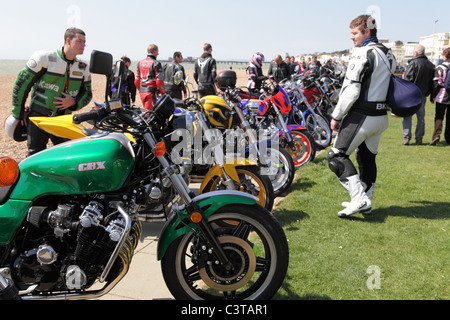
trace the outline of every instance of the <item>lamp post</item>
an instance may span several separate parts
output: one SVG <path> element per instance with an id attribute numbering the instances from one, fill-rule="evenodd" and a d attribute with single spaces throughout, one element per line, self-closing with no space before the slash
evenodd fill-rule
<path id="1" fill-rule="evenodd" d="M 438 61 L 438 58 L 434 56 L 437 54 L 435 54 L 436 32 L 436 24 L 437 24 L 439 20 L 435 20 L 434 22 L 433 35 L 433 62 L 434 60 L 436 65 Z"/>

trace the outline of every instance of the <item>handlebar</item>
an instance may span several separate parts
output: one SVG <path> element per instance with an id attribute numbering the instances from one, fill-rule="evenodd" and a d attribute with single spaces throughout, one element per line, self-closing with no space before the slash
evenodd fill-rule
<path id="1" fill-rule="evenodd" d="M 229 88 L 225 90 L 226 95 L 227 95 L 230 100 L 231 101 L 239 104 L 242 100 L 241 98 L 233 89 Z"/>
<path id="2" fill-rule="evenodd" d="M 98 108 L 85 113 L 83 113 L 77 114 L 73 116 L 73 123 L 78 124 L 79 124 L 86 121 L 93 120 L 98 120 L 106 116 L 107 112 L 105 108 Z"/>

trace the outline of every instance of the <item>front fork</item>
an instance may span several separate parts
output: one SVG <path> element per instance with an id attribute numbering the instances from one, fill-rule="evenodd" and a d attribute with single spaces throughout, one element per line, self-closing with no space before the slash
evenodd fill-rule
<path id="1" fill-rule="evenodd" d="M 284 132 L 284 136 L 286 137 L 287 146 L 288 145 L 292 151 L 296 151 L 297 149 L 295 145 L 294 140 L 290 132 L 287 127 L 286 123 L 285 123 L 282 115 L 280 111 L 277 107 L 272 105 L 277 115 L 278 121 L 281 127 Z"/>
<path id="2" fill-rule="evenodd" d="M 209 145 L 213 146 L 214 150 L 214 154 L 215 162 L 221 170 L 222 175 L 220 178 L 222 179 L 228 190 L 236 190 L 236 188 L 233 179 L 229 176 L 224 167 L 223 163 L 224 159 L 224 155 L 222 146 L 218 143 L 217 143 L 215 138 L 211 130 L 207 130 L 208 128 L 206 121 L 204 117 L 203 113 L 200 113 L 197 118 L 198 118 L 205 136 L 206 140 Z"/>
<path id="3" fill-rule="evenodd" d="M 233 106 L 236 113 L 240 121 L 240 126 L 241 128 L 244 132 L 248 139 L 250 154 L 255 154 L 259 160 L 258 163 L 265 167 L 267 167 L 270 165 L 264 161 L 260 161 L 264 158 L 258 146 L 258 139 L 252 130 L 252 129 L 243 112 L 238 106 L 233 103 Z"/>
<path id="4" fill-rule="evenodd" d="M 220 262 L 227 270 L 231 270 L 231 263 L 227 257 L 221 245 L 207 221 L 202 217 L 201 212 L 196 204 L 192 200 L 195 196 L 194 192 L 190 190 L 186 182 L 182 177 L 169 162 L 165 155 L 157 156 L 163 168 L 163 173 L 170 178 L 172 184 L 182 199 L 186 206 L 186 210 L 190 217 L 192 222 L 196 225 L 201 234 L 215 253 Z M 150 133 L 145 133 L 144 138 L 147 143 L 156 156 L 156 142 Z"/>

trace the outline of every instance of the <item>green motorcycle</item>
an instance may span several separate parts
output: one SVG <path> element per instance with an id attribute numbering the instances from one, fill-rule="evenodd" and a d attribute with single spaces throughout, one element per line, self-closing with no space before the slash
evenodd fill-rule
<path id="1" fill-rule="evenodd" d="M 160 130 L 173 112 L 173 101 L 166 95 L 151 112 L 144 114 L 113 101 L 106 101 L 103 108 L 74 116 L 74 121 L 94 121 L 108 124 L 111 130 L 58 145 L 31 156 L 18 164 L 12 158 L 0 157 L 0 299 L 83 299 L 96 298 L 109 292 L 127 273 L 142 230 L 138 217 L 141 206 L 148 203 L 152 181 L 159 179 L 174 189 L 180 200 L 172 206 L 172 213 L 161 232 L 157 252 L 166 284 L 176 299 L 270 299 L 280 287 L 287 271 L 289 256 L 287 240 L 279 223 L 266 209 L 257 204 L 258 199 L 246 193 L 235 191 L 215 191 L 197 196 L 189 189 L 179 170 L 166 154 L 164 137 Z M 112 55 L 94 50 L 91 57 L 90 72 L 111 76 Z M 133 142 L 123 133 L 131 133 Z"/>

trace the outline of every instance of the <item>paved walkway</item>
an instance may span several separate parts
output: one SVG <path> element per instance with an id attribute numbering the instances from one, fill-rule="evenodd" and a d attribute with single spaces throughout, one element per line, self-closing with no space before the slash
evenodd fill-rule
<path id="1" fill-rule="evenodd" d="M 160 261 L 157 260 L 157 247 L 160 231 L 165 223 L 151 222 L 142 222 L 143 229 L 140 241 L 136 249 L 128 272 L 122 280 L 107 294 L 99 298 L 99 300 L 163 300 L 174 299 L 167 287 L 164 281 L 161 270 Z M 192 190 L 197 193 L 200 186 L 199 182 L 188 185 Z M 274 208 L 282 199 L 282 197 L 277 197 L 274 202 Z"/>
<path id="2" fill-rule="evenodd" d="M 122 280 L 112 289 L 110 293 L 98 298 L 101 300 L 148 300 L 173 299 L 173 297 L 167 288 L 162 275 L 160 263 L 157 259 L 156 253 L 158 240 L 159 235 L 164 223 L 151 222 L 142 222 L 143 228 L 141 238 L 134 255 L 128 272 Z"/>

